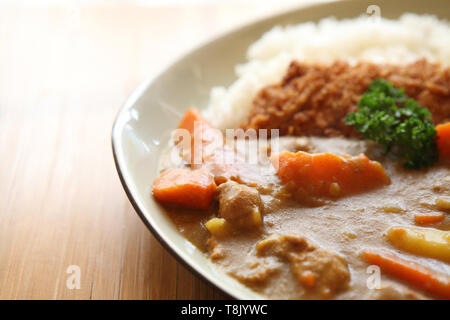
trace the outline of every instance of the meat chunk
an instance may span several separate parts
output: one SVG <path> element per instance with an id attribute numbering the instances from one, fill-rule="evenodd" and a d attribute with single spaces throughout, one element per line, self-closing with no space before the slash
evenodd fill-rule
<path id="1" fill-rule="evenodd" d="M 223 246 L 219 243 L 215 237 L 210 237 L 207 241 L 207 247 L 210 254 L 210 257 L 212 261 L 216 261 L 221 259 L 224 258 L 225 254 L 225 252 Z"/>
<path id="2" fill-rule="evenodd" d="M 289 234 L 281 235 L 273 234 L 268 237 L 257 244 L 256 248 L 256 252 L 258 256 L 270 256 L 268 255 L 283 257 L 287 257 L 292 254 L 295 254 L 301 252 L 313 251 L 316 247 L 313 245 L 305 238 L 296 234 Z"/>
<path id="3" fill-rule="evenodd" d="M 264 260 L 260 260 L 250 261 L 245 267 L 239 266 L 233 272 L 229 273 L 238 280 L 249 285 L 264 285 L 271 276 L 278 273 L 280 270 L 280 263 L 268 258 Z"/>
<path id="4" fill-rule="evenodd" d="M 290 266 L 292 272 L 303 285 L 318 293 L 324 298 L 330 298 L 335 294 L 347 288 L 350 276 L 347 264 L 344 258 L 328 250 L 318 249 L 300 254 L 293 254 L 290 259 Z"/>
<path id="5" fill-rule="evenodd" d="M 241 229 L 256 229 L 262 227 L 262 204 L 259 192 L 255 189 L 242 184 L 237 183 L 233 181 L 229 181 L 220 185 L 218 189 L 219 209 L 219 213 L 221 217 L 234 226 Z"/>
<path id="6" fill-rule="evenodd" d="M 272 235 L 257 244 L 256 251 L 258 256 L 276 256 L 289 262 L 291 271 L 299 281 L 311 294 L 319 296 L 323 298 L 330 298 L 337 293 L 348 288 L 350 279 L 350 275 L 347 263 L 344 258 L 333 252 L 319 248 L 302 236 L 295 234 L 287 234 L 285 235 Z"/>

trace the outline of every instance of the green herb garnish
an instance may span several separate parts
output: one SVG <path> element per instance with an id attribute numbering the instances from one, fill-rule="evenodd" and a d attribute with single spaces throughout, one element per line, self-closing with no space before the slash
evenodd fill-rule
<path id="1" fill-rule="evenodd" d="M 392 152 L 397 156 L 405 159 L 404 166 L 407 168 L 417 169 L 429 166 L 436 162 L 438 158 L 438 152 L 436 142 L 436 131 L 434 126 L 431 121 L 431 114 L 428 109 L 419 105 L 415 100 L 408 97 L 403 90 L 395 88 L 392 83 L 382 79 L 376 79 L 371 84 L 365 94 L 361 96 L 358 106 L 358 111 L 351 113 L 346 116 L 345 123 L 352 126 L 366 138 L 377 142 L 384 148 L 385 154 Z"/>

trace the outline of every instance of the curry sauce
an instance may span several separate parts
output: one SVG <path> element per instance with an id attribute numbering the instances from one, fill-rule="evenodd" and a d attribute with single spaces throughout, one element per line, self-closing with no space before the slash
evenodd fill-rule
<path id="1" fill-rule="evenodd" d="M 303 195 L 299 196 L 295 191 L 282 184 L 270 162 L 254 164 L 254 171 L 262 174 L 229 181 L 227 186 L 219 187 L 214 204 L 207 210 L 169 208 L 168 213 L 181 233 L 209 256 L 220 269 L 267 298 L 280 299 L 409 299 L 442 298 L 382 271 L 378 289 L 370 288 L 371 274 L 368 263 L 361 257 L 364 250 L 379 249 L 408 261 L 412 261 L 447 278 L 450 274 L 449 262 L 408 252 L 397 247 L 387 237 L 388 230 L 395 227 L 413 227 L 440 230 L 446 232 L 450 229 L 450 220 L 446 209 L 436 205 L 438 199 L 447 199 L 450 192 L 449 165 L 439 164 L 427 169 L 411 171 L 403 168 L 397 159 L 385 157 L 380 149 L 372 143 L 356 139 L 343 138 L 295 137 L 280 137 L 279 142 L 279 151 L 329 152 L 334 154 L 356 156 L 363 153 L 380 162 L 391 181 L 383 187 L 343 197 L 305 200 Z M 224 220 L 233 227 L 227 236 L 211 234 L 205 226 L 212 218 Z M 414 221 L 416 214 L 432 215 L 438 212 L 444 213 L 445 217 L 440 222 L 425 226 L 417 226 Z M 251 219 L 251 213 L 257 211 L 261 216 L 260 224 Z M 170 161 L 164 156 L 160 162 L 165 169 Z M 237 218 L 241 219 L 238 226 L 232 221 Z"/>

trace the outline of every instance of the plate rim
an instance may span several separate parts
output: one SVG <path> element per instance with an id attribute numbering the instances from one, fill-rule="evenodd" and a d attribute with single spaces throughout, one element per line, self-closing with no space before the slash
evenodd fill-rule
<path id="1" fill-rule="evenodd" d="M 121 128 L 119 123 L 126 113 L 133 105 L 151 83 L 149 80 L 145 81 L 136 89 L 132 93 L 118 113 L 114 122 L 111 137 L 111 144 L 114 162 L 122 186 L 130 203 L 143 223 L 155 238 L 171 256 L 175 258 L 178 263 L 180 263 L 191 272 L 212 287 L 216 288 L 223 294 L 235 299 L 239 299 L 239 297 L 230 293 L 225 289 L 217 284 L 211 279 L 191 265 L 170 245 L 166 241 L 147 218 L 140 206 L 134 197 L 132 191 L 131 191 L 127 182 L 123 171 L 121 162 L 126 161 L 118 154 L 117 139 L 121 140 L 120 136 L 120 132 L 118 132 Z M 153 79 L 158 79 L 159 75 Z"/>

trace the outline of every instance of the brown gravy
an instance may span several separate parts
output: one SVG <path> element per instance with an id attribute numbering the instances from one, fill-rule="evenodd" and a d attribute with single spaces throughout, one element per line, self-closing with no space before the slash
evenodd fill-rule
<path id="1" fill-rule="evenodd" d="M 218 268 L 237 279 L 265 297 L 275 299 L 311 299 L 324 298 L 300 284 L 293 274 L 288 261 L 275 256 L 258 256 L 256 252 L 257 243 L 271 235 L 298 234 L 319 249 L 328 250 L 344 258 L 348 265 L 350 278 L 347 289 L 340 291 L 331 297 L 335 299 L 397 299 L 434 298 L 427 293 L 382 273 L 381 278 L 381 289 L 368 289 L 367 282 L 371 274 L 367 273 L 368 263 L 361 258 L 360 254 L 363 249 L 374 248 L 393 253 L 397 256 L 413 261 L 445 275 L 450 275 L 450 265 L 446 262 L 407 253 L 396 248 L 385 237 L 386 230 L 394 226 L 414 226 L 414 215 L 422 213 L 436 213 L 437 209 L 434 204 L 437 198 L 450 195 L 450 181 L 449 168 L 440 164 L 421 171 L 404 170 L 397 160 L 382 157 L 376 147 L 365 141 L 340 138 L 307 138 L 281 137 L 280 142 L 280 150 L 298 151 L 307 147 L 308 151 L 356 155 L 363 152 L 373 159 L 380 161 L 391 179 L 391 185 L 368 192 L 331 201 L 325 201 L 312 205 L 305 205 L 290 197 L 277 196 L 270 192 L 263 193 L 266 189 L 276 190 L 280 182 L 275 174 L 265 174 L 263 178 L 256 182 L 260 191 L 263 204 L 263 228 L 260 232 L 243 233 L 222 239 L 211 239 L 204 224 L 210 218 L 219 215 L 217 202 L 207 211 L 168 208 L 167 212 L 181 233 L 201 250 L 212 257 Z M 447 214 L 445 219 L 431 227 L 443 230 L 450 230 L 450 220 Z M 160 168 L 170 167 L 167 157 L 162 157 Z M 269 164 L 264 164 L 266 172 L 270 172 Z"/>

